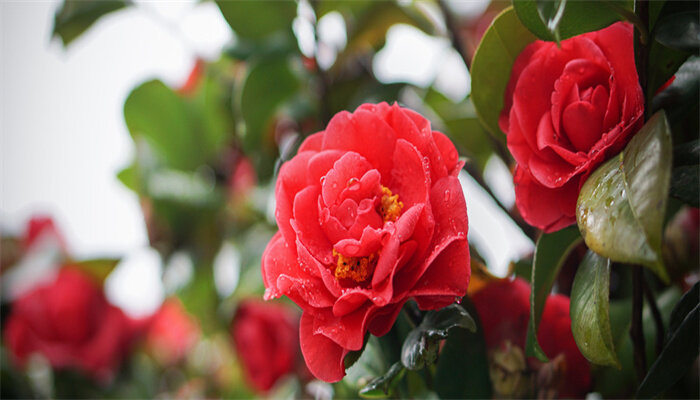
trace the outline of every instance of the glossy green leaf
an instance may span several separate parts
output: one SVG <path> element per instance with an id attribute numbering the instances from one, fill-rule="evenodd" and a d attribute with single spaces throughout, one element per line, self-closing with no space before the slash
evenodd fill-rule
<path id="1" fill-rule="evenodd" d="M 292 22 L 296 16 L 297 4 L 291 0 L 242 1 L 220 0 L 215 2 L 219 7 L 226 21 L 238 36 L 253 39 L 260 39 L 280 31 L 287 33 L 291 33 Z"/>
<path id="2" fill-rule="evenodd" d="M 57 36 L 61 38 L 64 47 L 67 46 L 93 25 L 98 19 L 107 14 L 125 7 L 132 3 L 128 0 L 64 0 L 62 5 L 55 15 L 53 31 L 53 36 Z"/>
<path id="3" fill-rule="evenodd" d="M 698 356 L 700 343 L 700 309 L 698 287 L 697 282 L 692 289 L 683 296 L 672 312 L 667 343 L 658 358 L 652 365 L 647 375 L 641 384 L 637 392 L 636 398 L 649 398 L 656 397 L 668 389 L 686 373 Z"/>
<path id="4" fill-rule="evenodd" d="M 441 399 L 486 399 L 492 397 L 492 390 L 489 372 L 489 365 L 483 331 L 479 325 L 476 332 L 471 332 L 466 329 L 455 329 L 451 331 L 440 353 L 435 374 L 434 387 Z M 473 305 L 465 298 L 462 304 L 470 313 L 476 315 Z"/>
<path id="5" fill-rule="evenodd" d="M 499 14 L 494 20 L 482 38 L 473 58 L 471 71 L 472 93 L 471 97 L 475 107 L 477 115 L 486 128 L 493 134 L 501 133 L 498 123 L 499 117 L 504 104 L 504 94 L 515 60 L 522 50 L 536 38 L 520 21 L 513 8 L 509 7 Z"/>
<path id="6" fill-rule="evenodd" d="M 673 309 L 670 316 L 668 331 L 668 337 L 671 337 L 680 327 L 689 314 L 695 309 L 700 302 L 700 283 L 696 282 L 691 289 L 684 294 Z"/>
<path id="7" fill-rule="evenodd" d="M 693 165 L 691 166 L 682 166 L 673 169 L 670 190 L 670 195 L 694 207 L 700 207 L 700 189 L 699 185 L 700 179 L 700 165 Z"/>
<path id="8" fill-rule="evenodd" d="M 559 24 L 560 24 L 566 8 L 567 0 L 555 0 L 551 1 L 545 0 L 535 0 L 536 6 L 541 21 L 543 22 L 549 33 L 558 44 L 561 40 L 561 36 L 559 32 Z"/>
<path id="9" fill-rule="evenodd" d="M 693 2 L 677 1 L 671 1 L 667 3 L 662 11 L 662 15 L 657 22 L 655 28 L 655 38 L 662 44 L 668 47 L 684 51 L 698 53 L 700 50 L 700 11 L 697 3 Z"/>
<path id="10" fill-rule="evenodd" d="M 581 352 L 587 359 L 596 364 L 621 367 L 614 346 L 610 323 L 609 306 L 610 260 L 589 251 L 579 267 L 573 283 L 570 302 L 570 311 L 573 336 Z"/>
<path id="11" fill-rule="evenodd" d="M 580 1 L 561 1 L 551 2 L 540 0 L 515 0 L 513 4 L 518 16 L 524 25 L 540 39 L 550 41 L 563 40 L 581 34 L 604 28 L 617 21 L 622 20 L 615 8 L 620 8 L 631 11 L 633 2 L 629 1 L 598 1 L 594 2 Z M 559 39 L 555 36 L 558 31 Z"/>
<path id="12" fill-rule="evenodd" d="M 377 398 L 384 398 L 389 397 L 393 387 L 394 387 L 406 371 L 400 362 L 395 362 L 385 374 L 374 379 L 359 391 L 359 395 L 364 398 L 368 398 L 372 399 Z"/>
<path id="13" fill-rule="evenodd" d="M 536 357 L 542 361 L 549 361 L 537 341 L 537 332 L 546 300 L 550 293 L 555 280 L 570 251 L 578 245 L 582 239 L 577 227 L 569 227 L 556 232 L 542 235 L 537 242 L 532 268 L 531 278 L 530 317 L 526 345 L 526 355 Z"/>
<path id="14" fill-rule="evenodd" d="M 667 282 L 669 278 L 664 266 L 661 251 L 663 225 L 671 174 L 671 142 L 669 129 L 664 112 L 662 111 L 655 114 L 634 137 L 620 154 L 599 167 L 586 181 L 580 192 L 577 204 L 577 222 L 587 246 L 600 255 L 619 262 L 645 265 Z"/>
<path id="15" fill-rule="evenodd" d="M 700 57 L 694 56 L 684 62 L 674 75 L 675 77 L 672 83 L 665 89 L 656 95 L 653 99 L 651 105 L 652 113 L 662 108 L 667 112 L 667 117 L 672 126 L 675 122 L 680 121 L 689 114 L 693 118 L 697 118 L 698 112 L 698 105 L 700 97 Z"/>
<path id="16" fill-rule="evenodd" d="M 119 259 L 101 258 L 97 259 L 92 259 L 73 262 L 70 265 L 75 267 L 86 273 L 96 279 L 102 285 L 104 281 L 120 261 Z"/>
<path id="17" fill-rule="evenodd" d="M 403 344 L 401 354 L 401 362 L 408 370 L 418 370 L 435 362 L 437 356 L 439 340 L 447 338 L 449 330 L 456 327 L 460 327 L 474 331 L 477 329 L 474 321 L 470 315 L 460 305 L 452 304 L 442 309 L 430 311 L 426 314 L 421 324 L 409 333 Z"/>

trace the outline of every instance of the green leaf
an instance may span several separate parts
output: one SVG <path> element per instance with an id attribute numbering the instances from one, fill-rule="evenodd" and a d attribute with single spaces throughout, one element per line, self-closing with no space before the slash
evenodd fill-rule
<path id="1" fill-rule="evenodd" d="M 238 36 L 253 39 L 260 39 L 279 31 L 284 31 L 291 34 L 292 22 L 296 16 L 296 11 L 297 7 L 296 2 L 290 0 L 244 1 L 219 0 L 215 2 L 219 7 L 226 21 Z"/>
<path id="2" fill-rule="evenodd" d="M 64 47 L 68 46 L 71 42 L 77 38 L 95 23 L 98 19 L 104 15 L 123 8 L 132 4 L 130 0 L 65 0 L 55 16 L 53 31 L 53 36 L 57 36 L 61 38 Z"/>
<path id="3" fill-rule="evenodd" d="M 693 2 L 684 2 L 668 1 L 662 11 L 662 15 L 657 22 L 655 28 L 655 38 L 662 44 L 668 47 L 688 52 L 693 52 L 697 54 L 700 49 L 700 15 L 697 3 Z"/>
<path id="4" fill-rule="evenodd" d="M 540 39 L 550 41 L 560 41 L 581 34 L 602 29 L 621 19 L 616 8 L 632 11 L 632 1 L 598 1 L 594 2 L 576 1 L 560 1 L 552 2 L 540 0 L 517 0 L 512 3 L 519 18 L 528 29 Z"/>
<path id="5" fill-rule="evenodd" d="M 292 70 L 289 62 L 286 57 L 261 58 L 255 62 L 251 62 L 249 70 L 244 82 L 241 94 L 240 104 L 242 115 L 246 125 L 245 135 L 243 139 L 244 151 L 251 154 L 258 152 L 263 144 L 263 137 L 270 121 L 279 106 L 293 95 L 299 87 L 298 79 Z"/>
<path id="6" fill-rule="evenodd" d="M 600 365 L 609 365 L 621 368 L 615 349 L 611 329 L 609 310 L 610 260 L 589 251 L 579 267 L 574 280 L 571 293 L 570 311 L 572 332 L 575 340 L 582 354 L 593 363 Z"/>
<path id="7" fill-rule="evenodd" d="M 492 397 L 492 391 L 488 360 L 486 352 L 486 346 L 480 322 L 476 332 L 471 332 L 466 329 L 455 329 L 451 331 L 440 353 L 435 374 L 435 389 L 440 398 L 446 399 L 455 398 L 484 399 Z M 462 303 L 469 312 L 476 315 L 473 305 L 465 298 Z"/>
<path id="8" fill-rule="evenodd" d="M 652 99 L 659 88 L 663 85 L 677 72 L 679 68 L 689 57 L 690 53 L 685 52 L 667 47 L 654 40 L 651 45 L 649 51 L 648 81 L 647 88 L 646 99 Z"/>
<path id="9" fill-rule="evenodd" d="M 180 169 L 193 169 L 205 162 L 205 157 L 198 151 L 200 143 L 195 133 L 196 129 L 195 121 L 191 118 L 186 104 L 178 95 L 159 80 L 152 80 L 141 85 L 132 91 L 124 104 L 124 115 L 127 126 L 133 138 L 143 137 L 158 155 L 170 166 Z"/>
<path id="10" fill-rule="evenodd" d="M 673 332 L 677 331 L 686 318 L 696 307 L 700 301 L 700 283 L 696 282 L 691 289 L 684 294 L 673 309 L 670 316 L 668 336 L 670 338 L 673 334 Z"/>
<path id="11" fill-rule="evenodd" d="M 478 118 L 490 132 L 494 134 L 502 133 L 498 124 L 499 117 L 504 104 L 504 95 L 506 87 L 510 78 L 512 67 L 517 57 L 526 46 L 537 39 L 521 22 L 511 6 L 499 14 L 494 20 L 484 35 L 475 53 L 472 63 L 471 75 L 472 83 L 472 98 Z"/>
<path id="12" fill-rule="evenodd" d="M 650 398 L 658 396 L 668 389 L 688 371 L 698 356 L 700 343 L 700 305 L 698 301 L 698 282 L 692 289 L 682 297 L 672 314 L 667 343 L 658 358 L 651 367 L 647 375 L 641 384 L 636 394 L 636 398 Z"/>
<path id="13" fill-rule="evenodd" d="M 700 207 L 700 189 L 699 185 L 700 179 L 700 165 L 693 165 L 691 166 L 681 166 L 673 169 L 670 190 L 670 195 L 694 207 Z"/>
<path id="14" fill-rule="evenodd" d="M 696 119 L 698 112 L 698 104 L 700 96 L 700 57 L 693 56 L 683 63 L 674 75 L 675 79 L 667 88 L 656 95 L 653 99 L 651 105 L 652 113 L 662 108 L 666 111 L 668 120 L 672 123 L 679 121 L 685 116 L 691 112 Z"/>
<path id="15" fill-rule="evenodd" d="M 429 365 L 435 362 L 437 356 L 439 340 L 447 338 L 449 330 L 455 327 L 461 327 L 473 331 L 477 329 L 474 321 L 470 315 L 460 305 L 452 304 L 442 309 L 430 311 L 426 314 L 420 325 L 410 332 L 403 344 L 401 354 L 401 362 L 408 370 L 418 370 L 427 364 Z"/>
<path id="16" fill-rule="evenodd" d="M 479 121 L 471 97 L 455 104 L 444 95 L 430 86 L 423 97 L 423 104 L 430 108 L 427 112 L 434 112 L 438 118 L 433 119 L 428 116 L 431 121 L 438 119 L 437 126 L 442 125 L 443 130 L 453 141 L 461 154 L 476 162 L 480 169 L 484 168 L 493 151 L 489 136 Z"/>
<path id="17" fill-rule="evenodd" d="M 550 234 L 543 234 L 537 241 L 530 280 L 532 287 L 530 301 L 530 317 L 526 345 L 526 355 L 535 357 L 544 362 L 548 361 L 547 357 L 537 341 L 537 332 L 546 300 L 550 293 L 555 280 L 570 251 L 576 247 L 581 241 L 581 236 L 577 228 L 572 226 Z"/>
<path id="18" fill-rule="evenodd" d="M 632 139 L 622 153 L 601 166 L 587 179 L 580 192 L 577 204 L 577 222 L 586 243 L 590 249 L 603 256 L 619 262 L 645 265 L 667 283 L 669 278 L 664 266 L 661 251 L 663 225 L 671 174 L 671 155 L 672 151 L 669 129 L 664 112 L 660 111 L 654 115 Z"/>
<path id="19" fill-rule="evenodd" d="M 101 258 L 96 259 L 92 259 L 73 262 L 70 265 L 75 267 L 86 273 L 96 279 L 102 285 L 104 281 L 120 261 L 119 259 Z"/>
<path id="20" fill-rule="evenodd" d="M 374 379 L 359 391 L 359 395 L 364 398 L 388 398 L 392 390 L 404 374 L 405 370 L 400 362 L 395 362 L 385 374 Z"/>
<path id="21" fill-rule="evenodd" d="M 536 6 L 541 20 L 545 25 L 548 31 L 557 43 L 561 42 L 561 37 L 559 31 L 559 26 L 566 8 L 566 0 L 555 0 L 551 1 L 547 0 L 535 0 Z"/>

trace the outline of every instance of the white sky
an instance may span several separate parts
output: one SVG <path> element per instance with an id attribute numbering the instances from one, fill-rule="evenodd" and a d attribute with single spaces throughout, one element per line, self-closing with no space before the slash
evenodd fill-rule
<path id="1" fill-rule="evenodd" d="M 229 29 L 214 4 L 189 1 L 165 2 L 137 2 L 137 7 L 115 13 L 102 19 L 66 50 L 50 37 L 57 1 L 27 2 L 0 0 L 0 223 L 1 229 L 19 232 L 29 217 L 36 213 L 51 214 L 64 234 L 71 251 L 76 257 L 127 256 L 107 284 L 108 295 L 116 303 L 136 314 L 156 309 L 163 296 L 158 257 L 146 247 L 147 239 L 137 197 L 116 179 L 116 173 L 131 161 L 133 146 L 123 119 L 122 108 L 129 91 L 147 79 L 159 78 L 174 86 L 184 82 L 197 56 L 214 60 L 231 37 Z M 396 26 L 390 30 L 386 47 L 377 57 L 373 70 L 384 81 L 408 80 L 425 87 L 433 81 L 452 98 L 460 99 L 468 92 L 470 84 L 463 65 L 446 40 L 431 38 L 408 26 Z M 465 185 L 470 216 L 470 238 L 487 244 L 486 257 L 498 271 L 504 272 L 508 261 L 532 246 L 504 218 L 491 215 L 494 206 L 472 185 Z M 504 233 L 512 239 L 503 240 Z"/>

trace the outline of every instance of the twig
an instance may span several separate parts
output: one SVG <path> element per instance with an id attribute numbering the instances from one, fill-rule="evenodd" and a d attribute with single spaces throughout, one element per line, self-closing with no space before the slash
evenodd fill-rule
<path id="1" fill-rule="evenodd" d="M 450 39 L 452 46 L 462 59 L 468 70 L 471 70 L 471 60 L 467 53 L 461 38 L 458 24 L 449 9 L 445 1 L 446 0 L 439 0 L 438 3 L 440 9 L 444 16 L 447 33 Z M 495 152 L 503 161 L 508 166 L 512 165 L 513 160 L 509 152 L 500 140 L 493 135 L 493 133 L 487 130 L 487 134 L 491 145 Z"/>
<path id="2" fill-rule="evenodd" d="M 648 303 L 655 323 L 656 331 L 656 339 L 655 343 L 657 356 L 660 354 L 663 349 L 664 344 L 665 330 L 663 321 L 654 296 L 653 292 L 646 281 L 642 278 L 642 285 L 645 297 Z"/>
<path id="3" fill-rule="evenodd" d="M 468 162 L 463 166 L 465 170 L 487 194 L 491 197 L 498 207 L 506 213 L 514 223 L 516 223 L 522 232 L 534 242 L 536 241 L 537 233 L 535 229 L 524 221 L 522 217 L 517 214 L 512 210 L 506 207 L 496 196 L 485 181 L 480 171 L 472 163 Z"/>
<path id="4" fill-rule="evenodd" d="M 638 265 L 632 265 L 633 288 L 632 307 L 632 316 L 630 334 L 634 349 L 634 363 L 637 376 L 640 383 L 646 375 L 646 361 L 645 340 L 643 332 L 643 323 L 642 319 L 643 303 L 643 274 L 642 267 Z"/>

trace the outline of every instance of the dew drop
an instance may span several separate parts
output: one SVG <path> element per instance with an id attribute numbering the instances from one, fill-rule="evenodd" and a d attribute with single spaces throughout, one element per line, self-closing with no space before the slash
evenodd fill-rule
<path id="1" fill-rule="evenodd" d="M 449 202 L 451 197 L 451 193 L 448 189 L 444 194 L 444 198 L 445 202 Z"/>
<path id="2" fill-rule="evenodd" d="M 319 181 L 320 181 L 320 184 L 323 185 L 325 181 L 326 177 L 324 176 L 322 176 Z"/>

